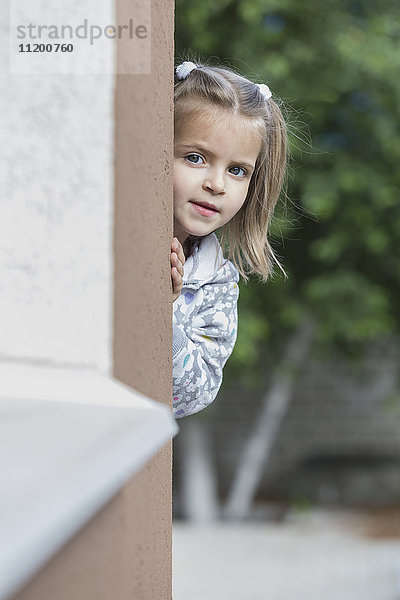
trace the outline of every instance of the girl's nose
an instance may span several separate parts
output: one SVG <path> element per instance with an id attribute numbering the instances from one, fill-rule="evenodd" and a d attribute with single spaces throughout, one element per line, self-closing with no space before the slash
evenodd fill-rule
<path id="1" fill-rule="evenodd" d="M 225 182 L 224 178 L 222 174 L 216 172 L 214 175 L 208 174 L 208 177 L 204 180 L 202 188 L 215 194 L 225 194 L 226 192 L 225 186 Z"/>

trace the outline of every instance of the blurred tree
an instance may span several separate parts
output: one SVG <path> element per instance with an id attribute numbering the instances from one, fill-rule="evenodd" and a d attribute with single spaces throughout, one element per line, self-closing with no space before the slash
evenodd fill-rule
<path id="1" fill-rule="evenodd" d="M 390 0 L 315 0 L 306 4 L 290 0 L 209 0 L 192 3 L 176 0 L 176 59 L 210 60 L 212 64 L 227 64 L 256 82 L 267 82 L 275 97 L 280 96 L 289 125 L 291 157 L 288 184 L 288 200 L 277 209 L 272 228 L 273 245 L 289 276 L 285 281 L 279 273 L 264 287 L 253 276 L 247 286 L 241 285 L 239 305 L 240 326 L 236 348 L 225 369 L 225 378 L 231 380 L 241 373 L 247 386 L 254 392 L 266 389 L 257 421 L 259 427 L 269 409 L 269 419 L 277 419 L 270 433 L 270 446 L 290 399 L 290 385 L 273 410 L 271 398 L 281 375 L 293 384 L 296 368 L 289 374 L 285 357 L 290 357 L 297 340 L 308 339 L 295 365 L 299 369 L 311 345 L 320 354 L 331 355 L 338 352 L 356 360 L 367 342 L 386 334 L 398 335 L 400 328 L 400 270 L 399 266 L 400 216 L 399 198 L 400 180 L 400 5 Z M 243 457 L 239 471 L 257 463 L 249 441 L 247 458 Z M 242 501 L 241 516 L 247 511 L 257 484 L 255 476 L 245 509 Z M 269 454 L 259 446 L 258 474 Z M 266 381 L 266 364 L 273 375 Z"/>

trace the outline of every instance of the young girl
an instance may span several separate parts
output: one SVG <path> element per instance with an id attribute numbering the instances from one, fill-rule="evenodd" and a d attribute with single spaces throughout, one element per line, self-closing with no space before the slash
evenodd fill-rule
<path id="1" fill-rule="evenodd" d="M 275 261 L 280 267 L 267 238 L 267 229 L 283 183 L 286 163 L 286 126 L 280 110 L 267 85 L 254 83 L 228 69 L 184 62 L 175 70 L 174 210 L 174 236 L 171 247 L 171 272 L 174 308 L 173 313 L 173 413 L 177 418 L 199 412 L 214 400 L 222 382 L 223 368 L 233 349 L 237 334 L 237 309 L 239 272 L 247 282 L 246 272 L 259 274 L 266 282 Z M 215 230 L 222 230 L 221 244 L 228 240 L 229 260 L 224 260 L 221 246 L 215 234 Z"/>

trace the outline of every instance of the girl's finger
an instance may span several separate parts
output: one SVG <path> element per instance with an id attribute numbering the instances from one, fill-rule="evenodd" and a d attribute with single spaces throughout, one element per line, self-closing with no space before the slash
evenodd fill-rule
<path id="1" fill-rule="evenodd" d="M 178 268 L 180 262 L 178 257 L 176 253 L 174 252 L 172 252 L 171 255 L 171 266 L 174 267 Z"/>
<path id="2" fill-rule="evenodd" d="M 177 271 L 176 267 L 173 267 L 172 270 L 172 275 L 174 279 L 175 282 L 174 285 L 181 285 L 182 287 L 182 277 L 178 270 Z"/>
<path id="3" fill-rule="evenodd" d="M 172 243 L 172 250 L 178 255 L 179 259 L 183 265 L 185 262 L 185 257 L 182 246 L 178 239 L 174 237 Z"/>
<path id="4" fill-rule="evenodd" d="M 178 253 L 180 248 L 180 243 L 179 241 L 175 236 L 172 241 L 171 248 L 172 252 L 174 252 Z"/>
<path id="5" fill-rule="evenodd" d="M 184 269 L 182 263 L 178 260 L 176 267 L 182 278 L 183 278 L 184 274 Z"/>
<path id="6" fill-rule="evenodd" d="M 180 294 L 182 290 L 183 286 L 182 283 L 182 279 L 180 275 L 176 270 L 175 267 L 172 270 L 172 285 L 173 293 L 176 294 Z"/>
<path id="7" fill-rule="evenodd" d="M 185 262 L 185 256 L 183 250 L 183 248 L 181 244 L 179 244 L 178 255 L 179 259 L 182 264 L 182 266 Z"/>
<path id="8" fill-rule="evenodd" d="M 183 278 L 184 274 L 184 271 L 183 266 L 176 253 L 172 253 L 171 258 L 171 264 L 173 264 L 173 266 L 177 268 L 178 271 Z"/>

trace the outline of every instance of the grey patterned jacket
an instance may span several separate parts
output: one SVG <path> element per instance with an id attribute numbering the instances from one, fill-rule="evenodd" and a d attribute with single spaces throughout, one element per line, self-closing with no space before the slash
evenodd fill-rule
<path id="1" fill-rule="evenodd" d="M 239 294 L 239 274 L 235 266 L 229 261 L 224 260 L 221 247 L 215 234 L 211 233 L 201 239 L 200 244 L 185 262 L 183 288 L 180 297 L 173 303 L 173 415 L 178 418 L 198 412 L 203 409 L 215 399 L 222 382 L 223 368 L 235 345 L 237 334 L 237 302 Z"/>

